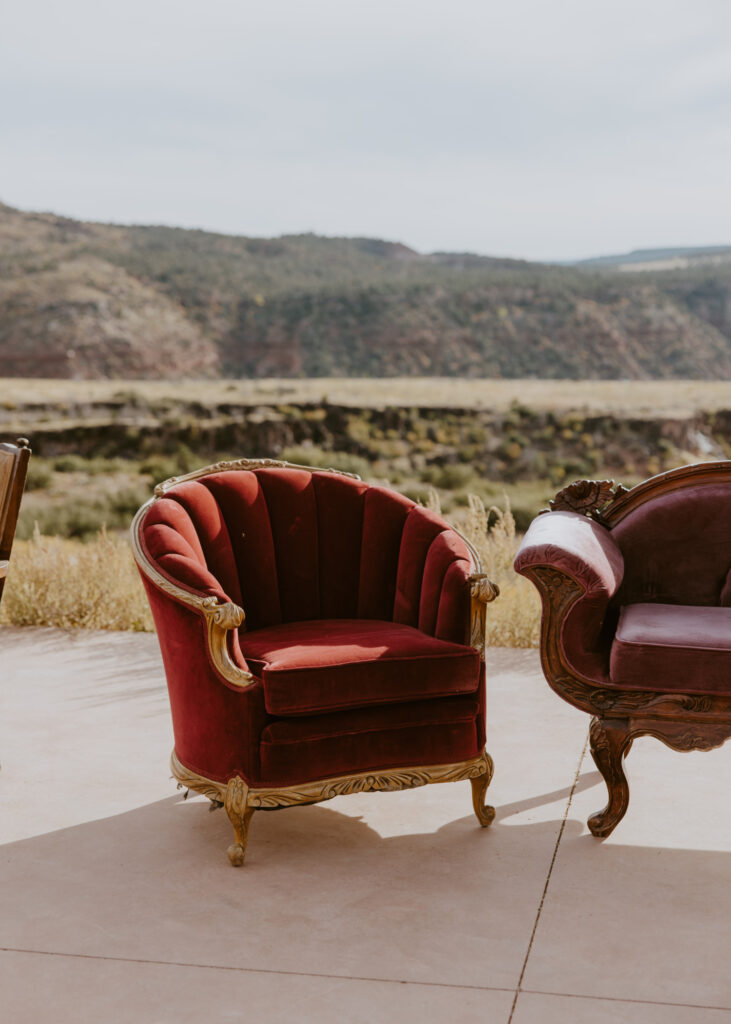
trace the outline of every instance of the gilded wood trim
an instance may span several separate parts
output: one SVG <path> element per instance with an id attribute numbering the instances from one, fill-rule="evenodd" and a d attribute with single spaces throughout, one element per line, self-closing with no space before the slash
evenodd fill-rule
<path id="1" fill-rule="evenodd" d="M 363 772 L 332 777 L 288 787 L 255 788 L 247 787 L 246 806 L 258 809 L 267 809 L 326 801 L 340 795 L 372 791 L 392 791 L 419 787 L 424 785 L 471 779 L 487 776 L 489 785 L 494 769 L 491 757 L 483 750 L 481 754 L 467 761 L 441 765 L 434 765 Z M 183 765 L 173 749 L 170 765 L 173 776 L 182 785 L 225 805 L 227 794 L 234 780 L 224 783 L 216 782 L 194 772 Z"/>
<path id="2" fill-rule="evenodd" d="M 494 820 L 495 809 L 485 804 L 485 795 L 493 775 L 493 761 L 486 751 L 467 761 L 448 764 L 400 768 L 343 775 L 288 787 L 252 788 L 237 775 L 224 784 L 200 775 L 183 766 L 173 749 L 170 763 L 171 771 L 178 784 L 206 796 L 217 805 L 223 805 L 234 827 L 235 841 L 227 850 L 232 866 L 241 866 L 244 861 L 250 821 L 254 810 L 278 808 L 322 802 L 338 796 L 361 792 L 403 790 L 431 784 L 471 780 L 473 807 L 480 824 L 485 828 Z"/>
<path id="3" fill-rule="evenodd" d="M 250 790 L 249 803 L 256 808 L 270 808 L 325 801 L 338 796 L 359 792 L 400 790 L 418 787 L 428 784 L 465 780 L 488 774 L 492 777 L 492 761 L 484 751 L 479 756 L 468 761 L 444 765 L 394 769 L 345 775 L 290 787 Z"/>
<path id="4" fill-rule="evenodd" d="M 469 577 L 470 591 L 470 645 L 478 650 L 484 661 L 486 641 L 486 605 L 496 599 L 500 595 L 499 587 L 489 579 L 484 572 L 476 572 Z"/>
<path id="5" fill-rule="evenodd" d="M 249 471 L 264 468 L 302 469 L 311 472 L 325 472 L 343 476 L 356 480 L 361 480 L 358 475 L 344 471 L 328 468 L 307 466 L 269 458 L 249 459 L 244 458 L 236 460 L 223 461 L 209 465 L 180 476 L 170 478 L 157 485 L 154 490 L 155 497 L 161 497 L 173 487 L 181 483 L 201 478 L 216 473 L 228 471 Z"/>

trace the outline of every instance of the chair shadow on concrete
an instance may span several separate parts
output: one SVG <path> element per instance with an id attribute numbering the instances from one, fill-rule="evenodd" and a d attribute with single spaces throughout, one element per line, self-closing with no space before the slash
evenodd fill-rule
<path id="1" fill-rule="evenodd" d="M 242 872 L 232 871 L 224 854 L 230 826 L 223 810 L 209 814 L 207 801 L 174 796 L 117 815 L 2 845 L 0 947 L 164 962 L 510 988 L 517 983 L 560 830 L 561 820 L 509 824 L 505 819 L 536 806 L 568 799 L 568 788 L 503 806 L 490 830 L 479 829 L 468 811 L 468 784 L 453 784 L 455 812 L 463 799 L 466 814 L 433 832 L 382 837 L 357 811 L 358 797 L 345 798 L 356 815 L 324 804 L 256 814 L 247 864 Z M 565 941 L 579 945 L 571 963 L 576 971 L 592 955 L 599 964 L 610 942 L 625 944 L 629 933 L 634 964 L 655 963 L 658 929 L 663 929 L 664 952 L 682 983 L 685 943 L 684 917 L 701 915 L 704 928 L 722 951 L 730 910 L 728 853 L 601 844 L 583 832 L 583 822 L 567 817 L 551 888 L 543 917 L 557 914 Z M 417 792 L 379 795 L 382 800 L 419 800 Z M 594 786 L 598 772 L 580 776 L 579 788 Z M 418 820 L 426 825 L 433 806 L 426 802 Z"/>

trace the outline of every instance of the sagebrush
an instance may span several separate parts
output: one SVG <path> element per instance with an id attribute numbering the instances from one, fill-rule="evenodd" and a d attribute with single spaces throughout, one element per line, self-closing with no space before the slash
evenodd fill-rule
<path id="1" fill-rule="evenodd" d="M 16 541 L 12 553 L 11 566 L 0 607 L 0 622 L 21 626 L 52 626 L 64 628 L 152 631 L 153 623 L 143 588 L 127 540 L 101 531 L 93 541 L 83 543 L 62 538 L 42 536 L 37 529 L 31 539 Z"/>

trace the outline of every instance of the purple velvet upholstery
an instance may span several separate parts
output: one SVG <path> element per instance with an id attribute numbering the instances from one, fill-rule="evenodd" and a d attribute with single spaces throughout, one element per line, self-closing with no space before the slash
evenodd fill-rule
<path id="1" fill-rule="evenodd" d="M 609 648 L 604 639 L 605 618 L 610 602 L 617 592 L 622 581 L 624 568 L 623 556 L 607 529 L 587 517 L 571 512 L 556 512 L 537 516 L 528 530 L 515 561 L 515 570 L 520 573 L 533 567 L 548 566 L 559 569 L 580 583 L 584 591 L 565 617 L 562 628 L 562 641 L 568 662 L 578 674 L 603 682 L 609 679 Z"/>
<path id="2" fill-rule="evenodd" d="M 564 660 L 579 676 L 603 686 L 658 691 L 678 689 L 702 693 L 731 692 L 731 481 L 695 484 L 650 496 L 610 529 L 576 512 L 556 512 L 538 516 L 529 529 L 514 563 L 517 572 L 541 566 L 560 570 L 580 583 L 584 592 L 562 620 L 560 639 Z"/>
<path id="3" fill-rule="evenodd" d="M 675 690 L 709 694 L 731 692 L 731 608 L 643 603 L 623 606 L 611 650 L 610 675 L 613 684 L 624 688 L 665 692 Z"/>
<path id="4" fill-rule="evenodd" d="M 614 527 L 611 536 L 624 555 L 626 570 L 618 601 L 621 605 L 648 602 L 656 603 L 713 606 L 718 605 L 731 567 L 731 482 L 692 486 L 658 496 L 642 504 Z"/>
<path id="5" fill-rule="evenodd" d="M 265 468 L 252 471 L 223 471 L 172 487 L 146 511 L 138 532 L 142 551 L 163 577 L 197 595 L 235 602 L 245 610 L 245 625 L 229 634 L 231 659 L 255 675 L 255 683 L 242 690 L 222 679 L 207 656 L 204 619 L 146 577 L 145 581 L 163 655 L 171 698 L 176 750 L 181 762 L 199 774 L 222 782 L 238 773 L 252 785 L 285 784 L 378 768 L 462 761 L 478 754 L 485 740 L 484 663 L 468 644 L 471 560 L 465 542 L 443 520 L 399 494 L 338 475 L 294 469 Z"/>

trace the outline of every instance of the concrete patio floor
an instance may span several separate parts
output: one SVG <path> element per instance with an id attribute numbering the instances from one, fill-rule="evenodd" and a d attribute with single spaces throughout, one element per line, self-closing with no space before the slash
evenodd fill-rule
<path id="1" fill-rule="evenodd" d="M 209 813 L 207 800 L 178 793 L 167 768 L 172 739 L 165 684 L 155 636 L 5 628 L 1 630 L 0 711 L 0 1020 L 13 1024 L 90 1021 L 114 1024 L 187 1024 L 247 1021 L 431 1022 L 603 1022 L 706 1024 L 731 1020 L 731 812 L 731 745 L 708 753 L 676 754 L 652 739 L 636 740 L 627 764 L 632 794 L 628 815 L 606 842 L 589 836 L 585 818 L 605 802 L 605 789 L 586 748 L 588 719 L 548 691 L 534 651 L 491 650 L 488 659 L 488 746 L 497 770 L 487 797 L 498 809 L 493 827 L 480 830 L 472 813 L 469 783 L 438 785 L 394 794 L 362 794 L 253 817 L 246 867 L 231 869 L 225 851 L 232 833 L 224 811 Z"/>

